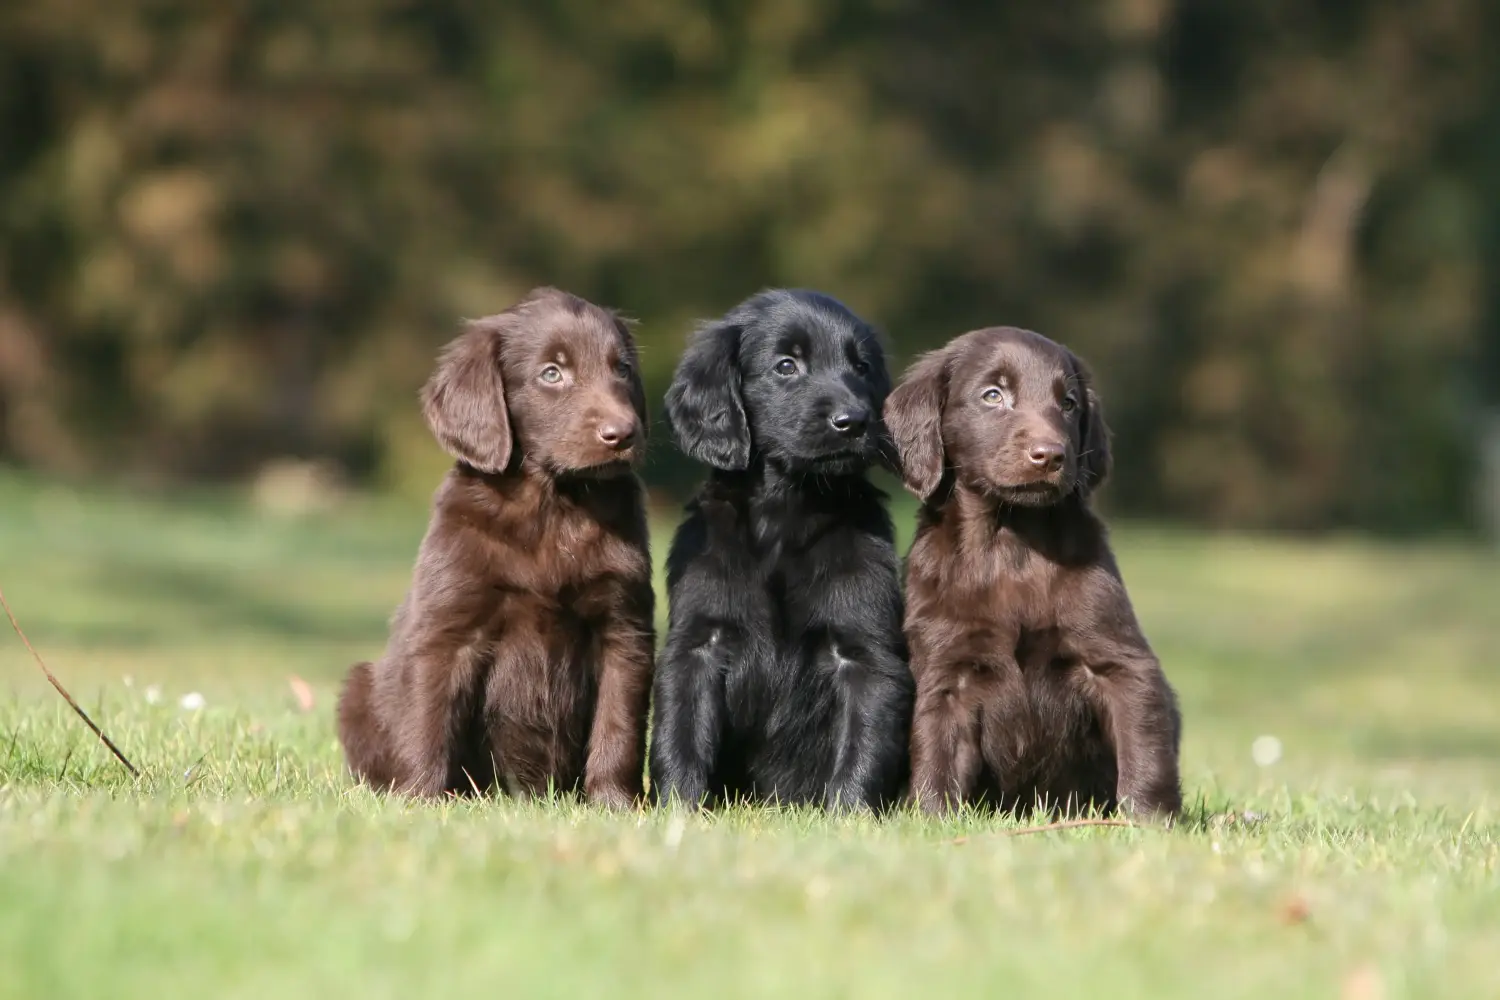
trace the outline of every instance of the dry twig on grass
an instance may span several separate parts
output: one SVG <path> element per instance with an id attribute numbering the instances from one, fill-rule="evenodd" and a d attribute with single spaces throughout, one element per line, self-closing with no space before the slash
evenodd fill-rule
<path id="1" fill-rule="evenodd" d="M 1087 827 L 1134 827 L 1138 825 L 1128 820 L 1115 819 L 1091 818 L 1093 819 L 1076 819 L 1059 821 L 1041 825 L 1015 828 L 997 831 L 1001 836 L 1020 836 L 1069 829 Z M 967 843 L 969 838 L 965 836 L 954 839 L 953 844 Z"/>
<path id="2" fill-rule="evenodd" d="M 0 589 L 0 602 L 13 628 L 48 680 L 69 705 L 130 773 L 134 777 L 139 777 L 138 771 L 109 737 L 93 721 L 50 670 L 24 633 L 3 594 Z"/>
<path id="3" fill-rule="evenodd" d="M 1004 831 L 1006 836 L 1018 836 L 1067 829 L 1086 827 L 1134 827 L 1138 825 L 1128 820 L 1097 818 L 1060 821 L 1036 826 L 1016 828 Z"/>

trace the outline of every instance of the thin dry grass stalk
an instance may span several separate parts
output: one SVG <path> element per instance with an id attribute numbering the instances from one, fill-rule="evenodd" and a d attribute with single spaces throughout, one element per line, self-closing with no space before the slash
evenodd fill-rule
<path id="1" fill-rule="evenodd" d="M 48 680 L 69 705 L 129 772 L 134 777 L 139 777 L 139 772 L 110 738 L 93 721 L 50 670 L 23 631 L 3 594 L 0 589 L 0 602 L 13 628 Z"/>
<path id="2" fill-rule="evenodd" d="M 995 831 L 1002 836 L 1019 836 L 1086 827 L 1134 827 L 1138 824 L 1123 819 L 1090 818 L 1058 821 L 1046 824 Z M 953 844 L 967 843 L 969 839 L 966 835 L 954 839 Z"/>

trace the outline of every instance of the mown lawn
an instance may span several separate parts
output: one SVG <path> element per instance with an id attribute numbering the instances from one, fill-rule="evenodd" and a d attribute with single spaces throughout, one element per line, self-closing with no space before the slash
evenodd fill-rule
<path id="1" fill-rule="evenodd" d="M 648 813 L 617 818 L 568 803 L 475 802 L 429 806 L 376 798 L 345 780 L 330 718 L 335 682 L 347 662 L 376 655 L 425 521 L 422 509 L 357 502 L 330 514 L 285 519 L 216 497 L 169 502 L 80 493 L 0 476 L 0 585 L 41 653 L 146 773 L 133 782 L 49 689 L 8 629 L 0 644 L 0 995 L 21 997 L 806 996 L 1350 997 L 1500 997 L 1500 558 L 1456 543 L 1413 548 L 1353 540 L 1307 543 L 1118 527 L 1117 546 L 1143 622 L 1182 697 L 1187 724 L 1185 775 L 1193 814 L 1179 829 L 1090 829 L 1009 837 L 1005 822 L 975 815 L 940 824 L 905 815 L 879 822 L 764 810 L 709 817 Z M 1251 743 L 1265 735 L 1280 741 L 1280 758 L 1265 767 L 1252 760 Z M 317 704 L 301 713 L 288 678 L 306 678 Z M 203 696 L 201 711 L 180 706 L 190 692 Z"/>

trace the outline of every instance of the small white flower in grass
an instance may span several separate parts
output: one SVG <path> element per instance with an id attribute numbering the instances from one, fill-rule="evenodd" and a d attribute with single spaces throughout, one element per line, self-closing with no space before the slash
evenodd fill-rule
<path id="1" fill-rule="evenodd" d="M 1280 760 L 1282 753 L 1282 743 L 1277 737 L 1270 735 L 1262 735 L 1254 740 L 1251 749 L 1252 758 L 1259 767 L 1270 767 Z"/>
<path id="2" fill-rule="evenodd" d="M 415 917 L 408 909 L 396 908 L 388 912 L 384 923 L 383 930 L 387 939 L 396 942 L 403 942 L 409 940 L 414 932 L 416 921 Z"/>
<path id="3" fill-rule="evenodd" d="M 686 820 L 680 815 L 674 815 L 669 821 L 665 830 L 664 839 L 665 846 L 670 850 L 675 851 L 680 845 L 686 830 Z"/>
<path id="4" fill-rule="evenodd" d="M 180 706 L 183 710 L 190 711 L 198 711 L 203 709 L 206 704 L 206 700 L 202 694 L 197 692 L 191 692 L 184 695 L 180 700 Z"/>
<path id="5" fill-rule="evenodd" d="M 130 688 L 134 686 L 134 679 L 132 675 L 126 674 L 123 678 L 124 687 Z"/>
<path id="6" fill-rule="evenodd" d="M 160 703 L 162 698 L 161 688 L 157 685 L 149 685 L 144 692 L 144 698 L 147 703 L 151 705 L 155 705 Z"/>

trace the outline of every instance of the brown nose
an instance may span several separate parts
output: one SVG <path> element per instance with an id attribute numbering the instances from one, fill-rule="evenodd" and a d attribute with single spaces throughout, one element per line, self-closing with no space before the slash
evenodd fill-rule
<path id="1" fill-rule="evenodd" d="M 598 427 L 597 434 L 601 442 L 612 450 L 621 451 L 628 449 L 634 442 L 636 434 L 636 428 L 632 422 L 622 421 L 605 421 Z"/>
<path id="2" fill-rule="evenodd" d="M 1032 464 L 1039 469 L 1050 473 L 1059 470 L 1063 464 L 1065 453 L 1065 449 L 1062 444 L 1054 442 L 1043 442 L 1032 445 L 1028 452 L 1028 457 Z"/>

